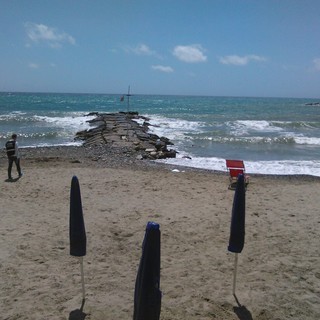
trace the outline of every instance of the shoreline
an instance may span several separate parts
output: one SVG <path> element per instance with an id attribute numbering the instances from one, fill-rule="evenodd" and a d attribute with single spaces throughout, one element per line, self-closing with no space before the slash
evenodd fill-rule
<path id="1" fill-rule="evenodd" d="M 221 171 L 178 165 L 167 164 L 148 159 L 142 159 L 139 157 L 140 153 L 127 147 L 119 147 L 91 146 L 87 147 L 83 146 L 66 146 L 62 145 L 60 146 L 28 147 L 20 147 L 21 161 L 24 162 L 37 163 L 55 161 L 67 161 L 71 163 L 77 163 L 93 167 L 108 168 L 134 168 L 138 170 L 172 170 L 177 169 L 181 171 L 199 172 L 217 175 L 224 175 L 228 177 L 228 171 Z M 316 176 L 300 174 L 289 175 L 269 174 L 254 174 L 250 173 L 249 176 L 254 178 L 263 179 L 290 180 L 320 181 L 320 177 Z M 4 151 L 0 156 L 0 162 L 3 166 L 7 166 L 7 157 Z"/>
<path id="2" fill-rule="evenodd" d="M 234 192 L 228 189 L 228 173 L 191 168 L 178 168 L 180 172 L 172 172 L 175 167 L 144 160 L 137 160 L 135 154 L 123 148 L 106 150 L 102 155 L 101 150 L 78 147 L 46 147 L 21 150 L 24 177 L 12 183 L 7 182 L 7 160 L 4 152 L 0 159 L 2 165 L 0 191 L 1 220 L 0 235 L 0 299 L 3 307 L 1 311 L 3 319 L 50 320 L 72 319 L 71 315 L 79 313 L 81 294 L 80 270 L 78 260 L 69 256 L 69 218 L 70 184 L 73 174 L 79 178 L 87 237 L 87 254 L 84 258 L 86 299 L 83 311 L 87 320 L 120 319 L 132 319 L 134 287 L 141 254 L 141 246 L 147 221 L 154 221 L 160 224 L 161 238 L 161 272 L 160 287 L 162 294 L 161 320 L 209 320 L 214 319 L 227 320 L 250 319 L 260 320 L 315 319 L 320 317 L 319 292 L 320 274 L 318 269 L 320 252 L 318 241 L 320 222 L 318 205 L 320 180 L 314 177 L 268 176 L 252 176 L 246 192 L 246 234 L 244 250 L 239 256 L 236 293 L 241 306 L 237 304 L 232 294 L 234 255 L 227 251 Z"/>

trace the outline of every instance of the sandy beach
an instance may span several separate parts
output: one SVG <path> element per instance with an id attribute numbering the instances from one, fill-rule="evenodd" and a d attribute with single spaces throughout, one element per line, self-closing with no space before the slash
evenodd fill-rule
<path id="1" fill-rule="evenodd" d="M 237 304 L 232 294 L 234 254 L 227 251 L 234 192 L 228 189 L 228 174 L 179 167 L 176 173 L 173 167 L 136 161 L 127 155 L 103 157 L 85 156 L 87 151 L 78 152 L 76 148 L 69 152 L 62 148 L 23 150 L 22 166 L 24 177 L 14 182 L 7 182 L 7 161 L 4 153 L 0 158 L 1 168 L 0 283 L 1 319 L 50 320 L 66 319 L 107 320 L 132 319 L 134 286 L 141 253 L 141 246 L 147 221 L 154 221 L 160 224 L 161 236 L 161 282 L 162 300 L 161 319 L 279 320 L 296 319 L 312 320 L 320 318 L 320 248 L 319 244 L 320 218 L 319 210 L 320 179 L 306 176 L 295 177 L 251 176 L 246 195 L 246 237 L 244 251 L 239 255 L 236 293 L 241 306 Z M 74 174 L 79 178 L 87 236 L 87 254 L 84 258 L 86 300 L 82 314 L 79 310 L 82 298 L 79 260 L 69 255 L 69 203 L 71 178 Z"/>

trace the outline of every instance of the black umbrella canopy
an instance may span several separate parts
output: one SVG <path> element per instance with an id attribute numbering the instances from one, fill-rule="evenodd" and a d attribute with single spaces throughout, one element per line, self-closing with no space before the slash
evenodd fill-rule
<path id="1" fill-rule="evenodd" d="M 228 250 L 235 253 L 241 253 L 243 249 L 244 245 L 245 237 L 245 182 L 244 175 L 240 174 L 238 177 L 234 198 L 232 212 L 231 226 L 229 243 Z"/>
<path id="2" fill-rule="evenodd" d="M 142 247 L 142 255 L 136 280 L 134 298 L 134 311 L 133 320 L 158 320 L 160 317 L 161 303 L 160 278 L 160 231 L 159 224 L 152 222 L 148 222 Z"/>
<path id="3" fill-rule="evenodd" d="M 82 207 L 80 188 L 78 178 L 74 175 L 71 182 L 70 201 L 70 221 L 69 225 L 70 247 L 70 255 L 74 256 L 81 257 L 86 255 L 86 234 L 84 221 Z"/>

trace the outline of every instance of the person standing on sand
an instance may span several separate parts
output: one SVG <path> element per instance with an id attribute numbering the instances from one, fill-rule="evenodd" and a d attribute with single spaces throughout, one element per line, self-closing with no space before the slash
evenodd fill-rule
<path id="1" fill-rule="evenodd" d="M 20 157 L 17 140 L 17 135 L 13 133 L 10 140 L 6 142 L 6 148 L 8 159 L 8 179 L 12 181 L 12 177 L 11 173 L 13 164 L 14 161 L 18 172 L 19 178 L 23 175 L 21 170 L 20 163 Z"/>

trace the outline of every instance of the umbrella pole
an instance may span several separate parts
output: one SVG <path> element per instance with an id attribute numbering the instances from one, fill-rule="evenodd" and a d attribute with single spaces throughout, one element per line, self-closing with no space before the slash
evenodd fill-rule
<path id="1" fill-rule="evenodd" d="M 235 253 L 235 262 L 234 271 L 233 288 L 233 295 L 239 307 L 241 307 L 241 305 L 235 293 L 236 287 L 236 281 L 237 269 L 238 257 L 238 253 Z"/>
<path id="2" fill-rule="evenodd" d="M 83 298 L 82 302 L 84 303 L 85 299 L 85 291 L 84 276 L 83 261 L 83 257 L 81 257 L 79 258 L 80 262 L 81 275 L 82 289 L 82 298 Z"/>
<path id="3" fill-rule="evenodd" d="M 235 297 L 236 281 L 237 268 L 238 258 L 238 253 L 235 253 L 234 271 L 233 287 L 233 294 Z"/>

